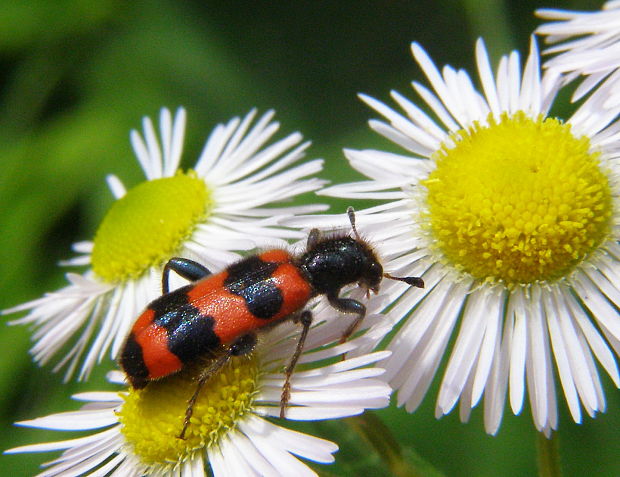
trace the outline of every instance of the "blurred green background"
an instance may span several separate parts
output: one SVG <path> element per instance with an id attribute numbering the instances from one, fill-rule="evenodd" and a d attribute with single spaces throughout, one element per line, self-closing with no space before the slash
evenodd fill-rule
<path id="1" fill-rule="evenodd" d="M 65 280 L 57 262 L 70 256 L 70 244 L 91 237 L 112 200 L 103 178 L 112 171 L 130 187 L 143 179 L 127 139 L 130 128 L 140 128 L 142 115 L 157 116 L 161 106 L 185 106 L 188 111 L 186 166 L 195 158 L 212 127 L 255 106 L 262 111 L 275 107 L 282 134 L 298 130 L 314 142 L 309 155 L 327 159 L 323 177 L 335 182 L 359 178 L 343 163 L 342 148 L 391 147 L 367 128 L 366 121 L 373 115 L 355 96 L 362 91 L 387 101 L 392 87 L 414 98 L 409 82 L 422 77 L 410 56 L 409 43 L 418 40 L 438 63 L 474 69 L 473 46 L 477 37 L 483 36 L 494 61 L 514 47 L 526 52 L 529 36 L 538 23 L 532 12 L 537 8 L 598 9 L 602 2 L 581 0 L 563 2 L 470 0 L 372 1 L 220 2 L 195 1 L 35 0 L 16 2 L 5 0 L 0 3 L 0 268 L 0 310 L 64 286 Z M 413 416 L 394 408 L 378 412 L 408 454 L 413 449 L 447 476 L 525 476 L 536 474 L 535 434 L 528 408 L 518 418 L 507 412 L 498 436 L 492 438 L 484 433 L 481 409 L 475 409 L 471 423 L 461 425 L 456 412 L 438 421 L 433 418 L 435 390 Z M 61 376 L 33 365 L 28 354 L 29 334 L 25 328 L 0 326 L 0 371 L 1 449 L 29 443 L 64 439 L 71 435 L 13 427 L 15 421 L 78 408 L 67 396 L 78 391 L 111 389 L 102 378 L 112 362 L 100 367 L 88 383 L 61 383 Z M 565 476 L 620 476 L 620 394 L 605 376 L 609 411 L 580 425 L 573 424 L 562 401 L 559 433 Z M 390 475 L 362 441 L 339 424 L 326 422 L 296 426 L 340 443 L 336 465 L 314 467 L 324 475 Z M 53 454 L 0 456 L 0 474 L 24 477 L 36 473 L 40 463 L 54 458 Z M 348 203 L 333 201 L 333 210 L 342 211 Z"/>

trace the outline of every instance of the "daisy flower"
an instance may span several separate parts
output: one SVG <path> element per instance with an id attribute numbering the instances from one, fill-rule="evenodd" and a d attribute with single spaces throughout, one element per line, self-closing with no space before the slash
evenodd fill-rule
<path id="1" fill-rule="evenodd" d="M 185 109 L 179 108 L 173 118 L 168 109 L 161 109 L 159 138 L 150 118 L 143 119 L 143 136 L 134 130 L 130 137 L 137 158 L 146 176 L 145 181 L 128 190 L 116 176 L 111 175 L 106 179 L 116 200 L 100 224 L 93 241 L 76 243 L 74 248 L 79 255 L 67 261 L 64 265 L 89 267 L 83 274 L 67 273 L 68 286 L 37 299 L 3 311 L 4 315 L 27 311 L 25 316 L 10 323 L 34 326 L 32 355 L 39 364 L 45 364 L 67 344 L 71 348 L 54 369 L 66 368 L 65 379 L 69 379 L 77 370 L 78 380 L 87 378 L 92 368 L 109 351 L 113 359 L 117 356 L 132 323 L 145 306 L 160 294 L 162 266 L 173 256 L 192 257 L 215 271 L 238 257 L 236 251 L 285 244 L 285 239 L 301 237 L 301 232 L 280 226 L 278 221 L 297 213 L 323 209 L 321 206 L 269 207 L 273 204 L 319 188 L 323 182 L 311 176 L 321 170 L 322 160 L 315 160 L 298 164 L 309 144 L 296 132 L 268 145 L 279 127 L 270 111 L 255 121 L 256 111 L 217 126 L 211 134 L 193 168 L 185 171 L 179 169 L 183 146 L 186 117 Z"/>
<path id="2" fill-rule="evenodd" d="M 600 11 L 594 12 L 578 12 L 554 9 L 540 9 L 535 12 L 540 18 L 551 21 L 540 26 L 536 31 L 540 35 L 545 35 L 547 43 L 556 44 L 549 48 L 544 53 L 557 54 L 545 63 L 545 67 L 554 68 L 561 72 L 574 76 L 579 75 L 589 75 L 574 93 L 573 99 L 578 100 L 620 66 L 620 0 L 613 0 L 605 3 Z M 616 93 L 607 103 L 612 104 L 620 101 L 620 94 Z M 614 93 L 610 88 L 609 92 Z"/>
<path id="3" fill-rule="evenodd" d="M 73 397 L 87 403 L 82 409 L 18 423 L 23 426 L 58 430 L 95 431 L 88 435 L 68 440 L 23 446 L 5 452 L 10 453 L 64 451 L 60 457 L 46 464 L 41 476 L 109 475 L 114 476 L 205 476 L 207 462 L 215 476 L 292 475 L 308 476 L 316 475 L 300 458 L 320 463 L 332 463 L 338 446 L 332 442 L 288 429 L 282 425 L 283 421 L 272 421 L 280 412 L 280 396 L 285 374 L 279 372 L 288 362 L 296 346 L 297 324 L 285 323 L 264 335 L 255 350 L 249 355 L 232 358 L 218 374 L 214 375 L 200 393 L 184 439 L 178 438 L 183 422 L 188 398 L 194 393 L 199 366 L 150 384 L 142 390 L 129 389 L 117 392 L 88 392 Z M 290 403 L 285 418 L 300 421 L 331 419 L 361 414 L 365 409 L 387 407 L 391 388 L 383 381 L 377 378 L 384 370 L 366 366 L 385 358 L 390 352 L 375 352 L 344 360 L 337 359 L 355 349 L 364 337 L 331 347 L 322 345 L 338 340 L 345 328 L 344 320 L 323 321 L 321 317 L 331 312 L 320 302 L 315 309 L 315 322 L 324 321 L 310 331 L 300 361 L 306 368 L 293 374 Z M 108 374 L 111 382 L 121 384 L 124 380 L 121 372 L 113 372 Z"/>
<path id="4" fill-rule="evenodd" d="M 384 365 L 387 379 L 397 391 L 397 403 L 412 412 L 424 398 L 445 354 L 449 353 L 436 404 L 436 417 L 449 413 L 460 399 L 460 417 L 464 422 L 484 395 L 484 424 L 488 433 L 498 432 L 507 394 L 514 414 L 520 413 L 527 393 L 535 426 L 547 435 L 558 425 L 554 368 L 573 420 L 581 422 L 583 408 L 591 417 L 606 407 L 598 369 L 600 365 L 618 387 L 620 379 L 615 358 L 620 351 L 620 226 L 618 166 L 620 143 L 618 108 L 605 110 L 606 88 L 598 88 L 565 122 L 548 114 L 563 79 L 551 70 L 541 76 L 535 40 L 522 72 L 517 51 L 502 58 L 494 75 L 482 40 L 476 44 L 477 68 L 482 91 L 477 90 L 467 72 L 447 66 L 440 71 L 416 42 L 411 48 L 432 89 L 414 81 L 413 87 L 433 114 L 426 114 L 419 106 L 395 91 L 391 96 L 404 113 L 399 113 L 377 100 L 364 95 L 360 98 L 386 119 L 370 121 L 370 127 L 406 150 L 406 155 L 370 150 L 345 150 L 351 165 L 370 179 L 363 182 L 333 186 L 320 192 L 333 196 L 388 201 L 357 215 L 387 253 L 385 264 L 399 274 L 423 276 L 426 289 L 411 289 L 400 283 L 387 283 L 384 289 L 395 303 L 386 314 L 393 325 L 404 322 L 387 346 L 393 353 Z M 456 332 L 454 346 L 449 350 L 450 337 Z"/>

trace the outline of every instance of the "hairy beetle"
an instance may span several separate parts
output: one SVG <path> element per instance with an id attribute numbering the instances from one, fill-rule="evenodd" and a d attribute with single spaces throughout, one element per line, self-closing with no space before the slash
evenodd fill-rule
<path id="1" fill-rule="evenodd" d="M 313 319 L 311 312 L 305 308 L 310 299 L 319 295 L 325 295 L 332 306 L 339 311 L 357 315 L 343 335 L 342 342 L 354 333 L 366 314 L 366 307 L 360 301 L 339 296 L 343 286 L 355 283 L 369 291 L 377 292 L 383 277 L 405 282 L 418 288 L 425 285 L 420 277 L 394 277 L 386 273 L 371 246 L 359 236 L 355 226 L 355 213 L 350 207 L 348 213 L 353 235 L 322 236 L 316 228 L 310 232 L 305 253 L 295 257 L 283 249 L 273 249 L 244 258 L 215 274 L 196 262 L 182 258 L 172 258 L 164 267 L 162 278 L 163 295 L 150 303 L 135 323 L 123 347 L 120 357 L 120 364 L 134 388 L 141 389 L 151 381 L 173 374 L 202 357 L 212 355 L 216 357 L 200 375 L 196 390 L 189 401 L 182 431 L 179 437 L 183 438 L 191 417 L 194 404 L 203 385 L 215 373 L 232 357 L 249 353 L 256 345 L 256 333 L 259 329 L 288 320 L 299 322 L 303 327 L 297 346 L 285 371 L 285 380 L 281 397 L 280 416 L 284 417 L 286 406 L 290 397 L 290 381 Z M 169 276 L 172 270 L 193 283 L 169 292 Z"/>

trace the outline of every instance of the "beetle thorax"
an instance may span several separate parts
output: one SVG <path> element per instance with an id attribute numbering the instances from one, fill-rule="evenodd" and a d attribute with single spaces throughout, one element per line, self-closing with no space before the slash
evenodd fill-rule
<path id="1" fill-rule="evenodd" d="M 336 292 L 345 285 L 357 283 L 370 289 L 378 287 L 382 277 L 382 267 L 372 249 L 365 243 L 350 237 L 341 237 L 337 238 L 329 238 L 322 240 L 316 244 L 303 255 L 300 260 L 300 267 L 307 276 L 316 294 Z"/>

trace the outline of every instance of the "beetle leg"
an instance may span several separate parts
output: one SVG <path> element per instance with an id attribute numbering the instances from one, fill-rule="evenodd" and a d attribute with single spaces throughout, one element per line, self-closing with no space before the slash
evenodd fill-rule
<path id="1" fill-rule="evenodd" d="M 193 282 L 197 281 L 204 278 L 212 273 L 209 269 L 194 261 L 189 259 L 177 257 L 173 257 L 168 261 L 164 267 L 162 275 L 162 290 L 163 294 L 169 293 L 169 275 L 171 270 L 175 272 L 184 278 Z"/>
<path id="2" fill-rule="evenodd" d="M 282 388 L 280 407 L 280 418 L 284 418 L 287 405 L 290 399 L 291 378 L 297 363 L 302 353 L 304 344 L 308 334 L 312 321 L 312 314 L 310 310 L 305 310 L 295 318 L 295 322 L 300 322 L 303 327 L 294 353 L 288 365 L 285 370 L 285 381 Z"/>
<path id="3" fill-rule="evenodd" d="M 340 342 L 343 343 L 354 333 L 361 323 L 366 314 L 366 309 L 365 305 L 355 299 L 347 298 L 342 298 L 335 294 L 328 294 L 327 297 L 330 304 L 339 311 L 347 313 L 353 313 L 358 315 L 352 323 L 351 323 L 342 336 Z"/>
<path id="4" fill-rule="evenodd" d="M 225 364 L 229 361 L 231 357 L 243 355 L 249 353 L 254 349 L 257 339 L 254 333 L 249 333 L 240 337 L 227 348 L 224 353 L 209 365 L 206 369 L 202 371 L 198 379 L 196 390 L 188 401 L 182 430 L 178 437 L 185 440 L 185 433 L 189 425 L 193 412 L 193 408 L 202 388 L 209 379 L 215 374 L 220 371 Z"/>
<path id="5" fill-rule="evenodd" d="M 315 228 L 311 230 L 308 236 L 307 243 L 306 248 L 307 246 L 307 250 L 309 250 L 313 248 L 321 238 L 321 234 L 320 230 Z"/>

